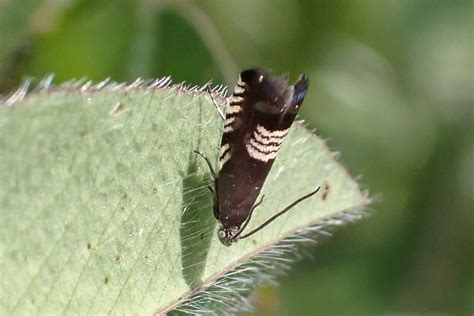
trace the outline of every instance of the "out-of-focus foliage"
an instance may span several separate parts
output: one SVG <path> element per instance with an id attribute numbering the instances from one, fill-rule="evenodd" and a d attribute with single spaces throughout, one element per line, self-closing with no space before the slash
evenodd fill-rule
<path id="1" fill-rule="evenodd" d="M 217 3 L 213 1 L 25 1 L 3 0 L 0 5 L 0 93 L 6 94 L 30 75 L 40 79 L 49 73 L 56 73 L 56 82 L 82 77 L 98 80 L 109 77 L 116 81 L 133 80 L 137 77 L 156 77 L 170 74 L 177 80 L 201 85 L 209 80 L 233 84 L 238 71 L 249 66 L 261 65 L 279 72 L 289 71 L 293 77 L 303 71 L 311 77 L 310 90 L 301 116 L 335 147 L 341 151 L 343 161 L 379 199 L 373 206 L 373 215 L 366 221 L 341 231 L 328 242 L 311 250 L 313 258 L 297 263 L 288 276 L 283 278 L 281 287 L 265 289 L 255 295 L 256 314 L 265 315 L 339 314 L 377 314 L 383 312 L 430 312 L 465 313 L 474 311 L 473 245 L 474 205 L 473 17 L 473 2 L 468 0 L 330 1 L 237 1 Z"/>

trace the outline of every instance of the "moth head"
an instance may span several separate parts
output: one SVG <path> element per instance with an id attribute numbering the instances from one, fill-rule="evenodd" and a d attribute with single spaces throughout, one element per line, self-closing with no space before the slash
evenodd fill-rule
<path id="1" fill-rule="evenodd" d="M 235 226 L 229 228 L 225 228 L 221 226 L 218 230 L 217 233 L 220 242 L 226 246 L 230 246 L 230 245 L 238 240 L 238 237 L 235 237 L 239 230 L 239 228 Z"/>

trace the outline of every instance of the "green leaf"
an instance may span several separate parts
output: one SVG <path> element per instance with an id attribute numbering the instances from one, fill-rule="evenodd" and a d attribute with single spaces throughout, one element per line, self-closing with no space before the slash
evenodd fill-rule
<path id="1" fill-rule="evenodd" d="M 152 314 L 177 310 L 194 311 L 243 309 L 236 305 L 257 282 L 276 273 L 273 268 L 286 261 L 284 252 L 292 248 L 309 228 L 341 223 L 352 218 L 347 211 L 364 207 L 369 201 L 348 174 L 334 159 L 324 142 L 300 124 L 295 124 L 285 142 L 263 189 L 266 198 L 255 214 L 247 229 L 251 229 L 299 197 L 321 185 L 321 191 L 256 234 L 229 247 L 222 246 L 216 235 L 217 224 L 212 215 L 212 197 L 207 187 L 211 182 L 209 170 L 203 161 L 192 152 L 198 148 L 216 162 L 223 123 L 214 109 L 207 93 L 167 85 L 164 80 L 153 88 L 142 84 L 128 86 L 111 84 L 94 86 L 69 84 L 28 95 L 11 106 L 0 108 L 0 272 L 2 276 L 0 314 L 47 314 L 70 313 L 107 314 Z M 215 95 L 217 102 L 224 102 L 220 95 Z"/>

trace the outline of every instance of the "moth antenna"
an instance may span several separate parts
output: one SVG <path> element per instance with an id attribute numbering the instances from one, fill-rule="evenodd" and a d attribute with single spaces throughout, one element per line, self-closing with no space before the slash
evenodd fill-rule
<path id="1" fill-rule="evenodd" d="M 214 170 L 210 161 L 207 156 L 202 153 L 198 150 L 197 149 L 193 151 L 200 156 L 204 159 L 207 164 L 210 171 L 215 182 L 217 178 L 217 175 Z"/>
<path id="2" fill-rule="evenodd" d="M 215 101 L 212 95 L 212 91 L 209 85 L 207 85 L 206 89 L 209 94 L 209 95 L 214 106 L 222 120 L 225 121 L 225 116 L 224 114 L 218 105 Z"/>
<path id="3" fill-rule="evenodd" d="M 241 234 L 248 224 L 249 223 L 254 210 L 262 203 L 265 196 L 266 195 L 262 195 L 262 196 L 259 202 L 258 202 L 254 205 L 252 207 L 249 213 L 249 215 L 241 227 L 232 239 L 234 239 L 238 238 L 240 234 Z"/>
<path id="4" fill-rule="evenodd" d="M 317 189 L 299 198 L 290 204 L 282 210 L 271 217 L 266 221 L 262 224 L 248 233 L 241 236 L 239 239 L 243 239 L 248 237 L 254 234 L 265 227 L 266 226 L 276 219 L 290 210 L 295 206 L 306 199 L 317 193 L 320 189 L 318 185 Z"/>

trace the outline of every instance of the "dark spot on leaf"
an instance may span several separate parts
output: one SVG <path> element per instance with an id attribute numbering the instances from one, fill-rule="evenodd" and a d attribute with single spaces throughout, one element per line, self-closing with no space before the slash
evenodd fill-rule
<path id="1" fill-rule="evenodd" d="M 127 199 L 128 198 L 128 194 L 125 192 L 122 197 L 122 199 Z"/>
<path id="2" fill-rule="evenodd" d="M 118 262 L 122 261 L 121 260 L 121 255 L 119 254 L 115 257 L 115 261 Z"/>
<path id="3" fill-rule="evenodd" d="M 257 242 L 254 238 L 252 241 L 253 245 L 257 245 Z"/>
<path id="4" fill-rule="evenodd" d="M 157 194 L 158 193 L 158 189 L 156 188 L 154 188 L 153 191 L 154 194 Z"/>
<path id="5" fill-rule="evenodd" d="M 80 137 L 83 138 L 85 137 L 87 133 L 85 132 L 87 131 L 83 130 L 80 132 Z"/>
<path id="6" fill-rule="evenodd" d="M 145 255 L 144 259 L 148 259 L 149 258 L 148 255 Z"/>
<path id="7" fill-rule="evenodd" d="M 203 240 L 205 236 L 206 235 L 202 232 L 201 234 L 200 232 L 200 239 Z"/>
<path id="8" fill-rule="evenodd" d="M 90 250 L 92 249 L 92 245 L 91 242 L 88 241 L 87 244 L 87 249 Z"/>
<path id="9" fill-rule="evenodd" d="M 330 188 L 330 186 L 328 182 L 325 182 L 324 185 L 324 190 L 322 195 L 322 199 L 324 202 L 327 198 L 329 194 Z"/>
<path id="10" fill-rule="evenodd" d="M 104 280 L 104 284 L 108 284 L 110 280 L 108 276 L 105 276 Z"/>

